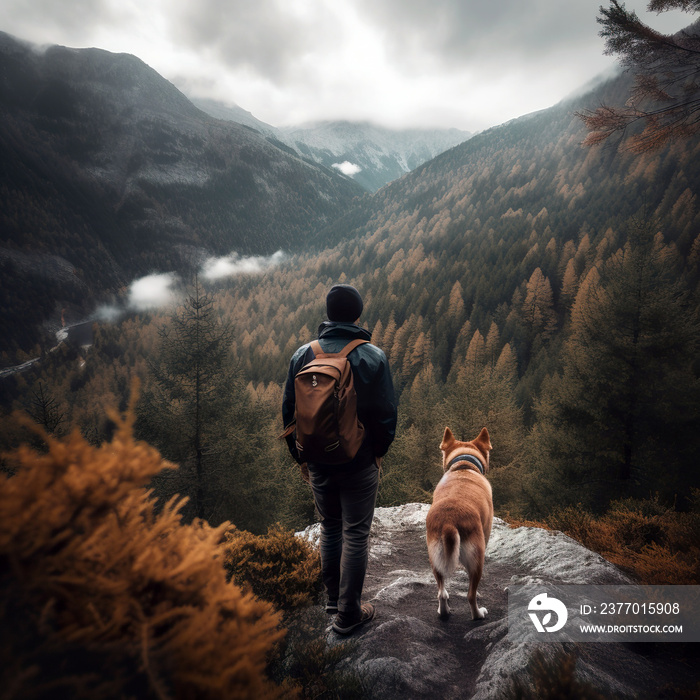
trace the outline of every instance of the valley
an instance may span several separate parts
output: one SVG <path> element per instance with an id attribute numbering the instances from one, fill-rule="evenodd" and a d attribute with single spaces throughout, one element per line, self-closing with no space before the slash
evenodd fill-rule
<path id="1" fill-rule="evenodd" d="M 211 100 L 201 100 L 193 99 L 193 103 L 209 114 L 219 119 L 244 124 L 296 153 L 300 156 L 328 168 L 333 168 L 351 178 L 369 192 L 374 192 L 443 152 L 465 141 L 474 134 L 456 129 L 393 129 L 383 128 L 368 122 L 364 123 L 336 121 L 315 123 L 294 127 L 277 128 L 262 122 L 238 106 L 230 106 Z"/>

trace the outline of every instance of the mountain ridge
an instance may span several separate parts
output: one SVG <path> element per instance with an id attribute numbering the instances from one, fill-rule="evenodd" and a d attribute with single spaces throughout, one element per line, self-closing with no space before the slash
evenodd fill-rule
<path id="1" fill-rule="evenodd" d="M 659 206 L 660 224 L 670 213 L 669 198 L 661 195 L 670 185 L 674 190 L 681 186 L 681 179 L 671 177 L 671 163 L 681 162 L 686 172 L 684 179 L 692 181 L 700 172 L 680 144 L 672 144 L 655 153 L 639 156 L 626 150 L 623 142 L 612 142 L 599 148 L 581 147 L 586 131 L 574 112 L 600 103 L 619 104 L 626 100 L 632 78 L 623 72 L 596 83 L 592 91 L 566 98 L 550 108 L 527 114 L 486 130 L 421 165 L 401 179 L 391 183 L 367 202 L 363 218 L 375 228 L 390 218 L 383 211 L 395 218 L 402 212 L 408 216 L 414 205 L 429 218 L 439 212 L 469 209 L 480 214 L 474 218 L 482 229 L 485 218 L 506 216 L 511 209 L 515 216 L 534 217 L 549 204 L 553 214 L 565 200 L 567 215 L 558 214 L 560 224 L 576 238 L 584 221 L 590 227 L 595 221 L 621 222 L 640 212 L 638 193 L 642 186 L 649 192 L 648 210 Z M 369 233 L 369 228 L 360 227 L 355 231 L 335 228 L 318 234 L 324 239 L 335 236 L 337 241 Z M 692 226 L 684 225 L 683 247 L 686 252 L 692 241 Z M 698 139 L 691 138 L 687 145 L 690 154 L 697 148 Z M 694 206 L 691 219 L 699 214 Z M 635 184 L 631 190 L 625 189 L 630 182 Z M 650 166 L 644 171 L 640 163 Z M 611 187 L 615 195 L 608 196 Z"/>
<path id="2" fill-rule="evenodd" d="M 370 192 L 374 192 L 446 150 L 470 138 L 472 133 L 454 128 L 450 129 L 408 128 L 397 129 L 381 126 L 370 121 L 328 120 L 278 128 L 260 121 L 249 112 L 237 105 L 229 105 L 212 100 L 194 99 L 193 103 L 216 118 L 237 122 L 259 130 L 262 134 L 280 141 L 303 157 L 326 167 L 344 172 Z"/>
<path id="3" fill-rule="evenodd" d="M 0 163 L 0 248 L 61 256 L 93 295 L 122 287 L 134 277 L 154 271 L 189 270 L 193 246 L 210 254 L 270 254 L 279 249 L 301 249 L 313 231 L 332 221 L 365 193 L 360 186 L 336 172 L 311 163 L 243 125 L 216 120 L 192 104 L 184 94 L 137 57 L 94 49 L 76 49 L 54 46 L 38 49 L 0 32 Z M 15 300 L 27 279 L 7 254 L 3 258 L 3 292 Z M 75 293 L 56 281 L 55 306 L 77 302 Z M 43 311 L 26 321 L 47 318 Z"/>

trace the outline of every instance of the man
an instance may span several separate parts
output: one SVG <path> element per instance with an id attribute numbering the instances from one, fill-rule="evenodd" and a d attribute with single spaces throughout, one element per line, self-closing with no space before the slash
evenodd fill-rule
<path id="1" fill-rule="evenodd" d="M 368 603 L 362 604 L 361 597 L 368 560 L 369 536 L 376 499 L 381 461 L 394 438 L 397 416 L 392 379 L 386 356 L 381 349 L 367 342 L 353 349 L 348 356 L 356 394 L 358 419 L 365 428 L 364 439 L 355 457 L 345 464 L 335 465 L 312 463 L 301 466 L 307 468 L 317 510 L 321 518 L 321 553 L 323 581 L 328 595 L 327 612 L 338 613 L 332 628 L 340 634 L 348 634 L 374 617 L 374 606 Z M 356 339 L 371 340 L 371 333 L 357 325 L 363 310 L 363 302 L 359 291 L 350 285 L 339 284 L 332 287 L 326 298 L 327 320 L 319 328 L 318 340 L 324 352 L 338 353 L 350 342 Z M 291 360 L 284 394 L 282 412 L 285 427 L 293 423 L 295 412 L 295 374 L 315 357 L 309 343 L 296 350 Z M 297 462 L 302 463 L 293 435 L 286 438 L 290 451 Z"/>

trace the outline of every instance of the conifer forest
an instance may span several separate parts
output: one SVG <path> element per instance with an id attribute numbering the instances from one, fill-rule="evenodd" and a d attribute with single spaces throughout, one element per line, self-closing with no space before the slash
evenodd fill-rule
<path id="1" fill-rule="evenodd" d="M 671 144 L 662 151 L 638 155 L 619 148 L 581 149 L 581 124 L 565 105 L 479 135 L 359 204 L 355 211 L 318 234 L 318 240 L 336 240 L 331 247 L 296 254 L 268 271 L 210 282 L 194 275 L 186 281 L 179 307 L 128 314 L 115 322 L 95 322 L 89 350 L 64 343 L 29 371 L 4 380 L 4 393 L 14 397 L 3 422 L 3 443 L 9 448 L 23 436 L 8 411 L 21 408 L 55 435 L 67 434 L 74 425 L 95 445 L 112 436 L 108 409 L 126 407 L 134 377 L 142 382 L 135 432 L 181 468 L 158 483 L 164 495 L 187 494 L 192 515 L 258 532 L 279 521 L 297 529 L 314 518 L 310 498 L 282 444 L 277 442 L 282 387 L 292 352 L 313 338 L 325 315 L 325 294 L 334 282 L 350 282 L 363 292 L 366 307 L 361 322 L 389 358 L 399 401 L 399 430 L 384 467 L 379 503 L 386 505 L 428 499 L 440 475 L 437 446 L 445 425 L 466 436 L 487 425 L 494 438 L 493 485 L 501 512 L 524 518 L 543 517 L 554 508 L 579 504 L 599 514 L 618 499 L 641 498 L 688 510 L 694 501 L 699 408 L 697 295 L 700 276 L 700 213 L 695 186 L 699 176 L 698 139 Z"/>

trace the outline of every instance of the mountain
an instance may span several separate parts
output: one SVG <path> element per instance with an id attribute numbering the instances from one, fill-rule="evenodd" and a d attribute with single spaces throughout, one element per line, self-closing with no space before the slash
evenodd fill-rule
<path id="1" fill-rule="evenodd" d="M 587 132 L 574 112 L 604 104 L 621 104 L 626 100 L 632 79 L 624 73 L 608 79 L 593 90 L 536 113 L 529 114 L 483 132 L 422 165 L 403 178 L 390 184 L 319 235 L 328 243 L 334 235 L 338 242 L 382 233 L 378 265 L 402 247 L 406 253 L 422 245 L 421 256 L 443 256 L 445 248 L 455 251 L 462 262 L 471 265 L 467 252 L 479 247 L 508 265 L 521 263 L 529 250 L 532 263 L 541 264 L 545 248 L 552 238 L 558 252 L 569 239 L 577 246 L 586 233 L 592 249 L 604 240 L 609 226 L 618 232 L 634 216 L 646 217 L 677 245 L 683 255 L 688 255 L 700 227 L 700 208 L 696 196 L 700 176 L 699 139 L 695 137 L 646 154 L 635 154 L 626 149 L 625 142 L 611 142 L 595 149 L 580 146 Z M 468 292 L 465 299 L 469 308 L 474 298 Z M 465 278 L 468 288 L 477 280 Z"/>
<path id="2" fill-rule="evenodd" d="M 256 129 L 262 134 L 286 145 L 302 157 L 329 168 L 334 168 L 350 177 L 368 191 L 374 192 L 443 152 L 469 139 L 472 133 L 456 129 L 391 129 L 364 122 L 336 121 L 318 123 L 294 127 L 276 128 L 257 119 L 249 112 L 236 105 L 227 105 L 213 100 L 193 99 L 193 103 L 214 117 L 239 123 Z"/>
<path id="3" fill-rule="evenodd" d="M 604 315 L 595 323 L 607 339 L 615 335 L 618 360 L 633 364 L 641 379 L 630 382 L 622 369 L 596 384 L 633 397 L 620 407 L 589 390 L 591 404 L 601 409 L 600 424 L 618 441 L 609 450 L 616 460 L 625 441 L 611 427 L 632 403 L 645 428 L 634 433 L 639 472 L 650 476 L 622 483 L 614 479 L 605 456 L 588 464 L 608 487 L 608 499 L 649 493 L 650 484 L 666 498 L 683 497 L 696 482 L 692 450 L 698 450 L 697 409 L 700 401 L 693 350 L 698 345 L 697 302 L 700 282 L 700 138 L 696 136 L 639 156 L 626 149 L 624 141 L 597 148 L 582 148 L 586 132 L 575 111 L 601 104 L 621 104 L 627 99 L 630 79 L 622 74 L 587 94 L 488 130 L 432 160 L 360 202 L 317 236 L 326 248 L 322 255 L 306 254 L 259 280 L 254 287 L 231 284 L 221 301 L 242 339 L 237 360 L 253 382 L 283 381 L 293 348 L 310 340 L 323 315 L 323 294 L 331 280 L 354 284 L 365 298 L 362 325 L 372 331 L 373 341 L 386 352 L 399 398 L 402 430 L 385 469 L 386 488 L 410 472 L 413 486 L 397 490 L 393 503 L 412 498 L 429 484 L 422 460 L 446 426 L 468 435 L 486 425 L 501 437 L 493 459 L 504 465 L 523 464 L 523 471 L 514 470 L 500 492 L 503 507 L 538 513 L 547 498 L 526 488 L 531 470 L 549 468 L 553 459 L 536 456 L 530 465 L 523 456 L 524 444 L 565 363 L 576 359 L 568 341 L 575 321 L 583 325 L 580 298 L 606 269 L 620 281 L 634 278 L 640 292 L 615 295 L 621 324 Z M 665 445 L 664 430 L 684 430 L 677 443 L 689 446 L 662 478 L 656 478 L 649 444 Z M 679 414 L 656 411 L 673 391 L 688 388 L 688 396 L 672 400 Z M 632 267 L 631 246 L 647 255 L 644 267 Z M 580 503 L 594 490 L 588 485 L 577 496 Z M 642 386 L 650 392 L 637 400 L 634 392 Z M 271 304 L 285 290 L 283 307 Z M 644 318 L 644 330 L 635 331 L 637 317 Z M 264 320 L 255 313 L 260 308 L 270 309 Z M 624 336 L 630 329 L 642 335 Z"/>
<path id="4" fill-rule="evenodd" d="M 394 130 L 367 123 L 356 123 L 345 121 L 335 121 L 282 130 L 280 138 L 301 154 L 327 167 L 335 167 L 347 174 L 372 193 L 440 154 L 470 138 L 471 133 L 454 129 L 414 129 Z"/>
<path id="5" fill-rule="evenodd" d="M 33 319 L 45 317 L 49 307 L 77 301 L 88 289 L 92 294 L 121 286 L 137 275 L 156 270 L 178 270 L 189 265 L 194 250 L 204 250 L 211 254 L 269 254 L 279 249 L 299 250 L 316 229 L 337 219 L 364 190 L 336 171 L 310 163 L 244 125 L 215 119 L 198 109 L 176 88 L 136 57 L 93 49 L 76 50 L 54 45 L 43 52 L 0 32 L 0 260 L 3 291 L 26 322 L 26 310 L 34 308 Z M 52 274 L 54 255 L 61 257 L 60 269 L 71 269 L 67 280 Z M 5 337 L 12 337 L 4 309 L 0 327 Z"/>
<path id="6" fill-rule="evenodd" d="M 279 131 L 274 127 L 258 119 L 250 112 L 235 104 L 226 104 L 215 100 L 203 98 L 190 98 L 192 103 L 203 111 L 218 119 L 226 121 L 230 121 L 247 126 L 254 129 L 267 136 L 278 138 Z"/>

